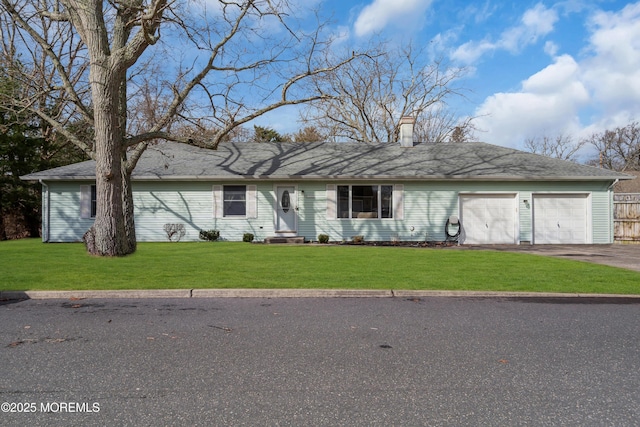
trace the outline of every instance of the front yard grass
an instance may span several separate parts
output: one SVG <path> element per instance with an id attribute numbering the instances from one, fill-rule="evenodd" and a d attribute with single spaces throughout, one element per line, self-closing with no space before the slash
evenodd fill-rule
<path id="1" fill-rule="evenodd" d="M 450 248 L 425 249 L 421 248 L 319 245 L 288 246 L 222 242 L 206 243 L 139 243 L 136 254 L 121 258 L 101 258 L 89 256 L 82 244 L 44 244 L 36 239 L 0 242 L 0 291 L 51 290 L 191 289 L 202 288 L 280 288 L 438 290 L 511 291 L 586 293 L 640 294 L 640 273 L 606 266 L 527 254 Z"/>

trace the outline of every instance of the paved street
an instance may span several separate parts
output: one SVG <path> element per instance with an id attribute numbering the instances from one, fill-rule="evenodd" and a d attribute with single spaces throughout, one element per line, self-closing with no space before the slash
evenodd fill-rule
<path id="1" fill-rule="evenodd" d="M 0 367 L 0 400 L 3 410 L 30 410 L 30 413 L 0 412 L 0 425 L 207 425 L 475 425 L 637 425 L 640 418 L 640 300 L 431 298 L 328 298 L 274 299 L 260 298 L 30 300 L 19 302 L 0 302 Z"/>

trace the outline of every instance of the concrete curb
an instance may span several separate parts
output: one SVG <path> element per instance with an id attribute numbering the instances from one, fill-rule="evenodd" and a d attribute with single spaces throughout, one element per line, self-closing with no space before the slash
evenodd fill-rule
<path id="1" fill-rule="evenodd" d="M 111 298 L 115 299 L 124 298 L 191 298 L 191 289 L 183 290 L 128 290 L 106 291 L 94 291 L 90 290 L 82 291 L 8 291 L 0 292 L 0 299 L 68 299 Z"/>
<path id="2" fill-rule="evenodd" d="M 334 289 L 187 289 L 183 290 L 135 290 L 101 291 L 8 291 L 0 292 L 0 300 L 47 299 L 98 299 L 102 298 L 117 299 L 129 298 L 133 299 L 152 298 L 393 298 L 449 297 L 486 298 L 577 298 L 640 299 L 640 295 L 600 294 L 545 293 L 527 292 L 454 291 L 404 290 L 356 290 Z"/>
<path id="3" fill-rule="evenodd" d="M 194 289 L 191 296 L 195 298 L 220 297 L 247 298 L 330 298 L 353 297 L 359 298 L 382 297 L 392 297 L 394 293 L 390 290 L 359 290 L 327 289 Z"/>
<path id="4" fill-rule="evenodd" d="M 640 299 L 640 295 L 630 294 L 594 294 L 572 293 L 527 292 L 473 291 L 440 291 L 418 290 L 395 290 L 393 293 L 395 297 L 401 297 L 405 298 L 416 297 L 460 297 L 483 298 L 627 298 L 633 298 Z"/>

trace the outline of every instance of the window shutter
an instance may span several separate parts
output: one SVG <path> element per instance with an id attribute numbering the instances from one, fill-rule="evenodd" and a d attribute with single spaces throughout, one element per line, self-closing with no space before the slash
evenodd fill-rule
<path id="1" fill-rule="evenodd" d="M 223 218 L 223 193 L 221 185 L 213 185 L 213 218 Z"/>
<path id="2" fill-rule="evenodd" d="M 393 215 L 394 219 L 399 220 L 404 220 L 404 186 L 405 185 L 401 184 L 394 185 L 393 198 L 393 211 L 394 209 Z"/>
<path id="3" fill-rule="evenodd" d="M 246 218 L 257 218 L 257 185 L 247 185 L 246 200 Z"/>
<path id="4" fill-rule="evenodd" d="M 83 219 L 91 219 L 91 185 L 80 185 L 80 217 Z"/>
<path id="5" fill-rule="evenodd" d="M 328 220 L 336 219 L 336 185 L 332 184 L 326 184 L 326 195 L 327 205 L 326 216 Z"/>

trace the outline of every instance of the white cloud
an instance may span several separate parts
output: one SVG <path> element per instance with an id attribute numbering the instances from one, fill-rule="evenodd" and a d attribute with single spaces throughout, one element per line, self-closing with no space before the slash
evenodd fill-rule
<path id="1" fill-rule="evenodd" d="M 480 138 L 496 144 L 520 148 L 524 138 L 556 134 L 562 132 L 580 138 L 603 130 L 625 125 L 634 120 L 640 119 L 640 1 L 617 12 L 599 12 L 593 15 L 589 22 L 590 38 L 579 60 L 567 55 L 554 57 L 553 63 L 523 81 L 518 91 L 504 93 L 498 93 L 488 97 L 475 112 L 478 127 L 486 132 Z M 556 44 L 547 44 L 544 50 L 552 56 L 557 52 Z"/>
<path id="2" fill-rule="evenodd" d="M 496 49 L 496 45 L 487 40 L 478 42 L 472 41 L 465 43 L 457 48 L 451 55 L 452 60 L 466 64 L 474 64 L 482 56 L 487 52 L 493 51 Z"/>
<path id="3" fill-rule="evenodd" d="M 567 55 L 557 57 L 554 63 L 522 82 L 521 92 L 498 93 L 488 97 L 476 112 L 477 119 L 476 123 L 479 129 L 487 132 L 487 141 L 500 145 L 518 147 L 524 138 L 538 135 L 542 132 L 554 133 L 565 132 L 570 128 L 575 129 L 580 123 L 578 111 L 590 101 L 588 89 L 579 81 L 580 68 L 573 58 Z"/>
<path id="4" fill-rule="evenodd" d="M 496 42 L 491 42 L 489 38 L 486 38 L 482 41 L 471 41 L 464 44 L 457 48 L 451 56 L 453 60 L 459 61 L 466 64 L 470 64 L 475 62 L 485 54 L 498 50 L 505 50 L 515 54 L 520 51 L 525 47 L 535 43 L 541 38 L 553 31 L 555 24 L 558 20 L 558 14 L 554 9 L 550 9 L 539 3 L 532 8 L 525 11 L 520 21 L 519 25 L 511 27 L 502 32 L 499 38 Z"/>
<path id="5" fill-rule="evenodd" d="M 373 2 L 365 7 L 363 9 L 357 18 L 354 25 L 356 36 L 365 36 L 383 29 L 389 24 L 393 24 L 399 27 L 414 26 L 431 4 L 433 0 L 373 0 Z"/>
<path id="6" fill-rule="evenodd" d="M 546 43 L 545 41 L 544 52 L 547 54 L 552 57 L 556 56 L 559 49 L 559 46 L 555 43 L 551 41 L 547 41 Z"/>
<path id="7" fill-rule="evenodd" d="M 521 20 L 521 25 L 509 29 L 503 32 L 499 40 L 496 45 L 499 48 L 515 53 L 519 52 L 523 47 L 537 42 L 539 38 L 548 34 L 553 30 L 554 26 L 558 19 L 557 13 L 552 9 L 548 9 L 543 5 L 539 3 L 533 8 L 525 11 Z"/>
<path id="8" fill-rule="evenodd" d="M 534 8 L 528 10 L 523 14 L 522 22 L 527 30 L 526 32 L 531 36 L 536 37 L 547 34 L 553 31 L 554 26 L 558 19 L 558 15 L 555 10 L 546 8 L 542 3 L 538 3 Z"/>
<path id="9" fill-rule="evenodd" d="M 626 6 L 620 13 L 609 13 L 601 12 L 595 15 L 591 22 L 593 33 L 590 39 L 590 50 L 593 56 L 584 61 L 585 69 L 584 79 L 592 87 L 595 97 L 601 105 L 611 113 L 620 108 L 632 109 L 636 115 L 640 115 L 640 3 Z"/>

